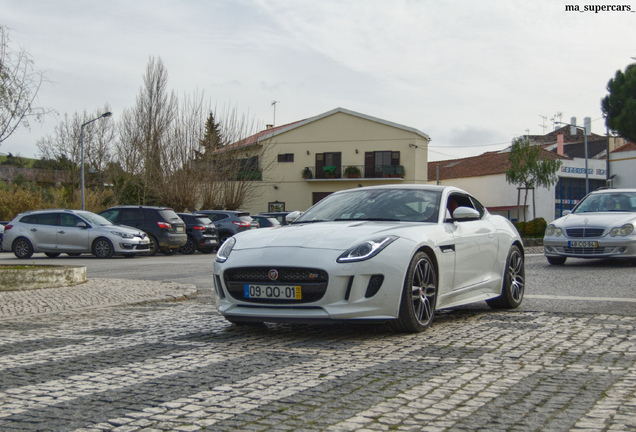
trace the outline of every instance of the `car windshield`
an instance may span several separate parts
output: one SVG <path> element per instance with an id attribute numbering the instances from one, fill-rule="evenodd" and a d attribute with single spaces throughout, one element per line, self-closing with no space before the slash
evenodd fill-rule
<path id="1" fill-rule="evenodd" d="M 573 213 L 606 212 L 636 212 L 636 192 L 609 192 L 603 193 L 591 194 L 586 197 L 573 209 Z"/>
<path id="2" fill-rule="evenodd" d="M 439 212 L 440 192 L 436 191 L 416 189 L 362 189 L 329 195 L 298 218 L 294 223 L 304 223 L 347 220 L 403 221 L 424 222 L 437 222 Z"/>
<path id="3" fill-rule="evenodd" d="M 93 225 L 104 226 L 108 226 L 113 225 L 112 222 L 101 216 L 90 212 L 78 212 L 79 217 L 80 216 Z"/>

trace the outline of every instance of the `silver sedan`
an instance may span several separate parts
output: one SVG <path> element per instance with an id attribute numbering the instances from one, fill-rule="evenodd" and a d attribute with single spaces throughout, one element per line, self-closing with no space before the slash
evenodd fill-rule
<path id="1" fill-rule="evenodd" d="M 570 213 L 556 220 L 547 226 L 544 241 L 545 256 L 550 264 L 563 265 L 568 257 L 581 258 L 621 258 L 636 259 L 636 233 L 634 229 L 636 222 L 636 189 L 603 189 L 591 193 L 584 197 Z"/>

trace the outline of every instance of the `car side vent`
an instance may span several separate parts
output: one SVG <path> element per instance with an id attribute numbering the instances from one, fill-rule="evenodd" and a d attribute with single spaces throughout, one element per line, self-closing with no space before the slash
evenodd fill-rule
<path id="1" fill-rule="evenodd" d="M 224 292 L 222 288 L 222 285 L 220 277 L 216 275 L 214 275 L 214 287 L 219 298 L 223 298 L 225 297 Z"/>
<path id="2" fill-rule="evenodd" d="M 379 291 L 384 279 L 384 275 L 372 275 L 369 281 L 365 295 L 365 298 L 369 298 L 374 296 Z"/>

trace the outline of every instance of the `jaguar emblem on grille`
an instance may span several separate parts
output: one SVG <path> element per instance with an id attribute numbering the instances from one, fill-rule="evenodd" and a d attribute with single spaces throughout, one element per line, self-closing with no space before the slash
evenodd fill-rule
<path id="1" fill-rule="evenodd" d="M 278 271 L 274 269 L 270 269 L 268 273 L 268 278 L 269 276 L 270 280 L 275 281 L 278 279 L 279 275 Z"/>

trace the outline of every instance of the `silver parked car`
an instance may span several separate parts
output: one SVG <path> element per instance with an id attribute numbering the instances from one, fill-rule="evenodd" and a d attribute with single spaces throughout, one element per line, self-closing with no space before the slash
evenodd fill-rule
<path id="1" fill-rule="evenodd" d="M 138 253 L 147 251 L 149 247 L 149 238 L 144 232 L 134 228 L 114 225 L 103 217 L 88 211 L 80 210 L 36 210 L 20 214 L 6 225 L 3 242 L 4 251 L 13 251 L 16 257 L 23 259 L 27 259 L 37 252 L 42 252 L 49 257 L 57 257 L 62 253 L 66 253 L 71 256 L 78 256 L 83 253 L 91 253 L 100 258 L 111 258 L 115 253 L 130 257 Z"/>
<path id="2" fill-rule="evenodd" d="M 555 265 L 563 265 L 568 257 L 581 258 L 627 258 L 636 260 L 636 189 L 602 189 L 593 192 L 584 197 L 574 208 L 570 213 L 556 220 L 547 226 L 544 241 L 544 253 L 549 263 Z"/>

